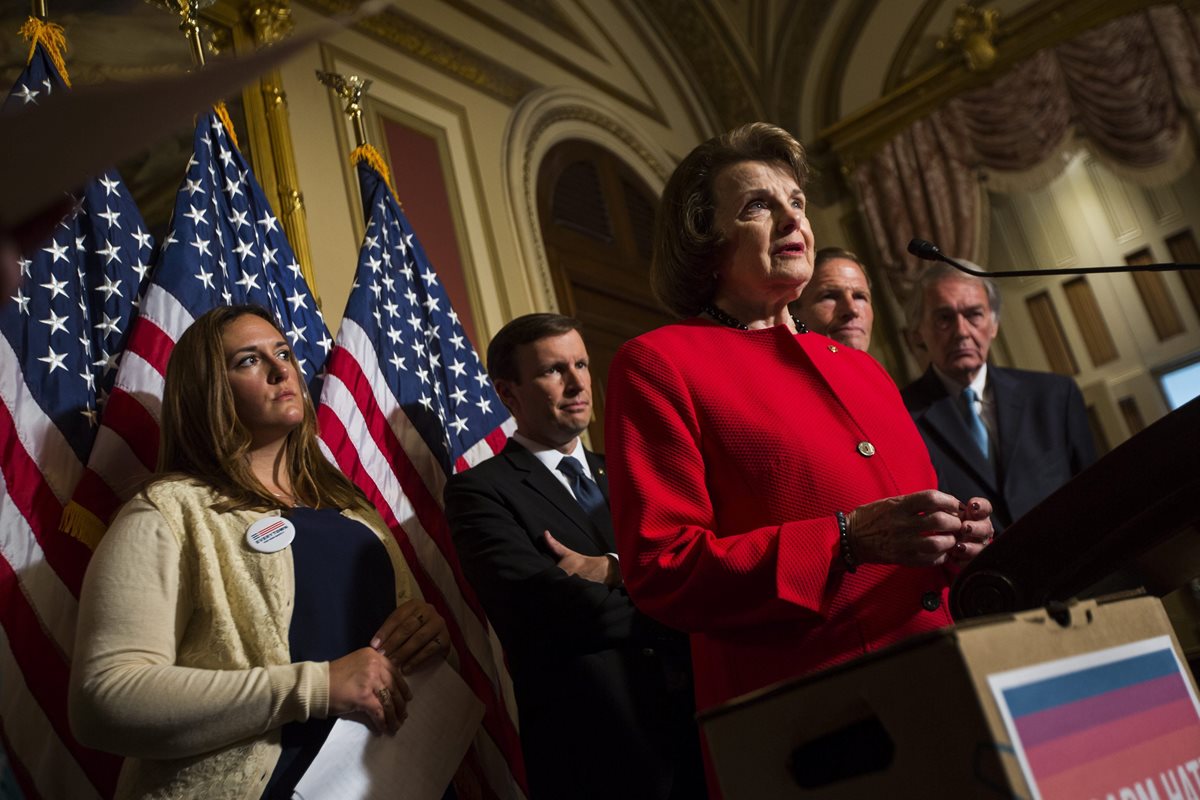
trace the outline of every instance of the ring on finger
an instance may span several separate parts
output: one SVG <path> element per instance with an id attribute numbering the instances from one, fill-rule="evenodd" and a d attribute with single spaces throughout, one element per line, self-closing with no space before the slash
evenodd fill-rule
<path id="1" fill-rule="evenodd" d="M 416 615 L 416 616 L 418 620 L 419 626 L 423 626 L 425 623 L 425 621 L 423 616 L 419 611 Z"/>
<path id="2" fill-rule="evenodd" d="M 442 643 L 440 639 L 440 636 L 435 636 L 433 640 L 433 641 L 436 646 L 441 647 Z"/>
<path id="3" fill-rule="evenodd" d="M 390 690 L 385 687 L 376 690 L 376 694 L 382 705 L 386 708 L 391 703 L 391 695 Z"/>

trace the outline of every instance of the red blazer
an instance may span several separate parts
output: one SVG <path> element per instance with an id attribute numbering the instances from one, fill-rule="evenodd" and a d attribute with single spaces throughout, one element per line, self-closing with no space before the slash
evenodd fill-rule
<path id="1" fill-rule="evenodd" d="M 924 445 L 890 377 L 872 357 L 815 334 L 792 335 L 784 326 L 745 332 L 695 319 L 662 327 L 625 344 L 612 364 L 607 391 L 606 444 L 614 525 L 625 582 L 637 606 L 669 626 L 691 632 L 698 708 L 702 709 L 769 684 L 846 660 L 920 632 L 951 624 L 946 595 L 951 576 L 945 569 L 863 565 L 852 575 L 842 569 L 835 512 L 887 497 L 936 488 L 937 480 Z"/>

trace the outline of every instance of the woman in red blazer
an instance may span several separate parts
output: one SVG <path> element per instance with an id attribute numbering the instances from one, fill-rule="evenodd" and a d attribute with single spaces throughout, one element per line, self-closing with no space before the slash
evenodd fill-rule
<path id="1" fill-rule="evenodd" d="M 951 624 L 946 597 L 954 566 L 973 558 L 991 537 L 990 504 L 984 498 L 955 498 L 939 492 L 929 457 L 891 379 L 873 358 L 797 326 L 786 309 L 811 278 L 814 247 L 803 191 L 807 168 L 803 147 L 782 129 L 756 122 L 699 145 L 677 168 L 663 194 L 656 233 L 652 282 L 660 299 L 683 319 L 630 341 L 619 352 L 610 371 L 606 428 L 613 515 L 624 580 L 637 606 L 691 636 L 699 709 L 778 681 L 858 656 L 916 633 Z"/>

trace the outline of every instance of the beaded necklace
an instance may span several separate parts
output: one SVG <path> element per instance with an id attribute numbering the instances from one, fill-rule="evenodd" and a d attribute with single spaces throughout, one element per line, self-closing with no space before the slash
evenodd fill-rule
<path id="1" fill-rule="evenodd" d="M 750 330 L 748 325 L 712 304 L 705 304 L 700 307 L 701 312 L 708 315 L 715 321 L 725 326 L 744 331 Z M 791 315 L 793 323 L 798 333 L 803 334 L 808 332 L 806 325 Z"/>

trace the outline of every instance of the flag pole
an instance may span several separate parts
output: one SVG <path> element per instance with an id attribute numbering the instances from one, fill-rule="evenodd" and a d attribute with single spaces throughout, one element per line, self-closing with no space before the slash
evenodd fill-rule
<path id="1" fill-rule="evenodd" d="M 356 141 L 356 147 L 361 148 L 369 144 L 363 119 L 361 100 L 373 81 L 355 75 L 345 76 L 335 73 L 317 70 L 316 75 L 318 80 L 341 98 L 346 101 L 344 112 L 352 122 Z"/>
<path id="2" fill-rule="evenodd" d="M 181 18 L 179 29 L 183 32 L 190 45 L 194 65 L 198 68 L 203 68 L 205 64 L 204 50 L 200 35 L 200 27 L 195 13 L 197 4 L 192 0 L 172 0 Z"/>
<path id="3" fill-rule="evenodd" d="M 42 22 L 46 22 L 48 18 L 48 10 L 46 0 L 31 0 L 31 15 Z"/>
<path id="4" fill-rule="evenodd" d="M 153 4 L 178 14 L 181 20 L 179 25 L 179 29 L 187 39 L 191 50 L 193 63 L 196 68 L 203 68 L 205 64 L 204 49 L 200 34 L 200 28 L 196 13 L 197 7 L 202 4 L 196 0 L 152 0 Z M 36 3 L 45 0 L 32 0 Z"/>
<path id="5" fill-rule="evenodd" d="M 356 165 L 365 160 L 382 178 L 392 195 L 399 202 L 387 165 L 379 151 L 369 143 L 363 118 L 362 98 L 373 81 L 354 75 L 346 76 L 336 73 L 316 70 L 317 80 L 347 102 L 343 110 L 353 125 L 356 142 L 356 147 L 350 155 L 351 163 Z"/>

